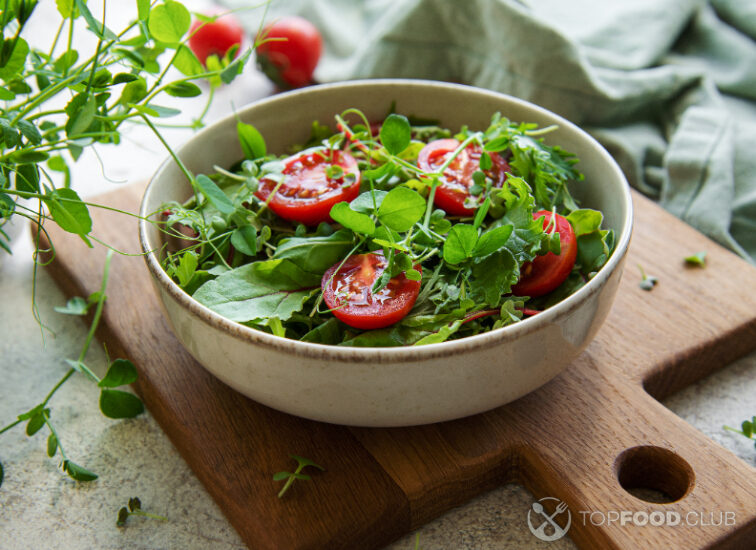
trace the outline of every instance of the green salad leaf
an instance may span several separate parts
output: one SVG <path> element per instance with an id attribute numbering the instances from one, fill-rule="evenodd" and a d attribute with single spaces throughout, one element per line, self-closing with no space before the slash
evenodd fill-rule
<path id="1" fill-rule="evenodd" d="M 314 289 L 319 288 L 320 277 L 302 269 L 289 259 L 274 259 L 254 262 L 224 273 L 202 285 L 192 296 L 200 303 L 233 321 L 244 323 L 277 316 L 282 322 L 289 319 L 293 313 L 301 310 L 305 301 L 310 297 Z"/>

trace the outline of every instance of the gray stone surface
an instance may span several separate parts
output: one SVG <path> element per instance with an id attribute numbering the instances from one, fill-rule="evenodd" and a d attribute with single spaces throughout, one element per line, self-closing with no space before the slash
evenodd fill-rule
<path id="1" fill-rule="evenodd" d="M 58 470 L 59 457 L 48 459 L 45 454 L 46 429 L 28 439 L 20 426 L 0 436 L 0 460 L 5 468 L 5 479 L 0 491 L 0 550 L 97 548 L 102 549 L 241 549 L 245 546 L 149 413 L 131 421 L 111 421 L 99 414 L 96 387 L 78 375 L 67 383 L 51 402 L 52 416 L 70 459 L 100 474 L 99 480 L 88 484 L 73 482 Z M 52 307 L 64 304 L 65 299 L 43 269 L 37 279 L 37 306 L 47 329 L 41 330 L 31 314 L 32 264 L 28 240 L 20 238 L 13 257 L 0 257 L 0 426 L 40 401 L 66 371 L 63 359 L 77 357 L 87 331 L 79 319 L 54 313 Z M 528 530 L 525 518 L 533 497 L 520 486 L 509 485 L 489 492 L 419 529 L 420 548 L 494 549 L 515 548 L 560 550 L 575 547 L 568 538 L 550 544 L 537 541 Z M 670 398 L 666 403 L 673 411 L 750 464 L 755 464 L 756 452 L 746 439 L 721 430 L 724 423 L 734 425 L 756 413 L 756 353 Z M 100 150 L 108 179 L 134 182 L 149 175 L 165 155 L 156 140 L 140 127 L 130 131 L 121 147 Z M 229 112 L 231 102 L 238 105 L 271 92 L 261 75 L 252 73 L 220 94 L 210 118 Z M 103 191 L 101 167 L 93 154 L 86 154 L 73 171 L 78 190 L 88 195 Z M 145 510 L 169 517 L 167 522 L 132 517 L 124 529 L 115 527 L 116 513 L 132 496 L 140 496 Z M 55 15 L 53 2 L 42 2 L 35 21 L 41 37 Z M 101 373 L 107 358 L 101 345 L 93 345 L 86 363 Z M 111 2 L 111 18 L 128 17 L 133 2 Z M 410 534 L 388 547 L 393 550 L 415 548 L 415 534 Z M 175 144 L 187 138 L 189 133 L 169 132 L 168 139 Z M 194 110 L 197 104 L 186 101 L 187 111 Z M 199 8 L 204 1 L 189 2 Z"/>

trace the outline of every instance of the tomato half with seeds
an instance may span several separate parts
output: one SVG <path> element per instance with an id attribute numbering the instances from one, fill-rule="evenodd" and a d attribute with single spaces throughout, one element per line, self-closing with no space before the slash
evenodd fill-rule
<path id="1" fill-rule="evenodd" d="M 539 297 L 553 291 L 565 281 L 573 269 L 577 254 L 577 240 L 573 229 L 569 221 L 563 216 L 556 214 L 556 226 L 555 231 L 559 233 L 560 239 L 560 255 L 550 252 L 545 255 L 536 257 L 532 262 L 525 263 L 521 268 L 521 277 L 517 284 L 512 287 L 512 294 L 519 296 Z M 544 230 L 551 220 L 552 212 L 543 210 L 533 214 L 534 220 L 544 216 Z"/>
<path id="2" fill-rule="evenodd" d="M 329 213 L 333 205 L 339 202 L 353 200 L 359 193 L 361 177 L 357 162 L 351 154 L 345 151 L 319 149 L 304 151 L 287 159 L 282 173 L 284 178 L 276 191 L 277 182 L 272 179 L 262 179 L 255 195 L 264 202 L 275 191 L 267 206 L 281 218 L 311 226 L 331 220 Z"/>
<path id="3" fill-rule="evenodd" d="M 450 215 L 459 216 L 473 216 L 478 204 L 483 202 L 483 196 L 473 198 L 470 191 L 473 182 L 472 174 L 480 169 L 480 160 L 482 149 L 478 144 L 470 144 L 454 159 L 444 171 L 440 179 L 434 195 L 434 204 Z M 460 144 L 458 140 L 449 138 L 432 141 L 423 148 L 418 155 L 418 167 L 426 171 L 435 171 L 444 163 Z M 501 187 L 506 179 L 511 166 L 497 153 L 490 153 L 492 167 L 484 172 L 486 176 L 492 179 L 494 187 Z"/>
<path id="4" fill-rule="evenodd" d="M 352 327 L 362 329 L 374 329 L 386 327 L 399 321 L 407 315 L 414 305 L 420 290 L 420 281 L 408 280 L 404 273 L 392 278 L 384 288 L 376 294 L 372 292 L 373 285 L 385 270 L 388 260 L 380 253 L 368 253 L 350 256 L 338 270 L 340 262 L 328 269 L 323 276 L 321 285 L 324 301 L 335 317 Z M 414 270 L 421 271 L 420 265 L 415 265 Z"/>

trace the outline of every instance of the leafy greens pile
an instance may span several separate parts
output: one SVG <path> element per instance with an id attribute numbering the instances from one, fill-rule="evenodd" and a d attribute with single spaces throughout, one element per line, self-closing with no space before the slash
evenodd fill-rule
<path id="1" fill-rule="evenodd" d="M 338 132 L 314 121 L 310 141 L 292 150 L 347 149 L 358 161 L 362 179 L 360 194 L 354 201 L 337 203 L 329 212 L 334 223 L 320 223 L 315 229 L 280 219 L 254 194 L 262 180 L 282 181 L 285 157 L 268 154 L 263 137 L 253 126 L 238 121 L 237 132 L 246 159 L 227 170 L 216 166 L 215 174 L 197 176 L 193 183 L 194 196 L 182 204 L 174 202 L 161 206 L 168 251 L 163 264 L 168 274 L 196 300 L 229 319 L 278 336 L 331 345 L 379 347 L 435 343 L 476 334 L 508 325 L 558 302 L 584 285 L 609 258 L 614 244 L 613 231 L 601 229 L 603 215 L 596 210 L 580 209 L 568 191 L 568 183 L 583 179 L 574 166 L 578 159 L 560 148 L 546 145 L 540 136 L 555 128 L 512 122 L 496 113 L 485 131 L 473 131 L 464 126 L 456 135 L 430 121 L 389 113 L 375 137 L 363 113 L 352 108 L 336 116 Z M 321 280 L 326 270 L 352 255 L 381 250 L 388 265 L 371 290 L 377 292 L 401 272 L 409 279 L 422 280 L 418 299 L 407 317 L 390 327 L 373 330 L 357 330 L 336 319 L 322 303 Z M 560 252 L 559 233 L 532 214 L 543 209 L 566 216 L 575 230 L 579 250 L 573 271 L 562 285 L 548 295 L 535 298 L 515 296 L 509 291 L 520 277 L 520 267 L 540 255 Z M 481 147 L 480 169 L 474 173 L 470 193 L 480 199 L 472 217 L 451 217 L 434 206 L 433 198 L 445 167 L 470 143 Z M 418 154 L 430 140 L 455 137 L 461 144 L 440 169 L 428 173 L 417 166 Z M 484 171 L 491 168 L 493 153 L 505 157 L 512 168 L 502 187 L 495 187 Z M 351 127 L 344 118 L 358 117 Z M 422 275 L 412 267 L 421 264 Z"/>

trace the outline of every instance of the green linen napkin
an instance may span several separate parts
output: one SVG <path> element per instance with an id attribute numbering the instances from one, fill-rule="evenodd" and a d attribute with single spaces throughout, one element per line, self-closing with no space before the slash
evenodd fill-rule
<path id="1" fill-rule="evenodd" d="M 577 123 L 597 138 L 619 162 L 632 185 L 658 201 L 663 207 L 752 262 L 756 262 L 756 16 L 756 2 L 739 0 L 615 0 L 609 3 L 592 0 L 464 0 L 274 0 L 268 18 L 297 13 L 312 21 L 322 32 L 326 47 L 315 77 L 322 82 L 371 77 L 401 77 L 459 81 L 507 93 L 544 106 Z M 248 29 L 257 29 L 261 9 L 240 13 Z M 249 5 L 248 0 L 223 0 L 229 8 Z"/>

